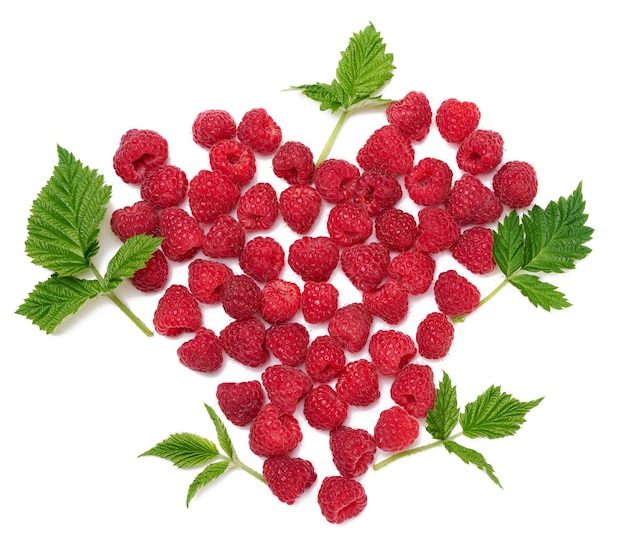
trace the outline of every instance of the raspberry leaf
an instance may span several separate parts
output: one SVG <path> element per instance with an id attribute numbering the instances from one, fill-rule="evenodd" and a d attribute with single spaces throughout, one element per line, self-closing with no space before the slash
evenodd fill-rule
<path id="1" fill-rule="evenodd" d="M 132 277 L 137 270 L 145 267 L 147 261 L 154 253 L 161 243 L 163 239 L 142 234 L 127 239 L 110 260 L 104 278 L 104 291 L 111 291 L 121 284 L 124 279 Z"/>
<path id="2" fill-rule="evenodd" d="M 223 422 L 219 417 L 213 408 L 206 404 L 204 405 L 215 427 L 219 444 L 230 459 L 235 457 L 234 451 L 231 439 Z"/>
<path id="3" fill-rule="evenodd" d="M 523 263 L 524 230 L 517 212 L 512 210 L 504 219 L 503 221 L 498 223 L 497 230 L 494 234 L 493 252 L 494 258 L 499 268 L 507 278 L 514 274 L 521 267 Z"/>
<path id="4" fill-rule="evenodd" d="M 190 468 L 202 465 L 216 458 L 219 454 L 217 448 L 213 442 L 196 434 L 186 433 L 177 433 L 171 435 L 151 449 L 141 454 L 140 457 L 147 456 L 154 456 L 171 461 L 174 465 L 180 468 Z"/>
<path id="5" fill-rule="evenodd" d="M 204 470 L 199 473 L 189 487 L 186 501 L 186 505 L 189 506 L 189 503 L 199 490 L 214 480 L 220 477 L 227 470 L 231 463 L 230 461 L 218 461 L 218 462 L 208 465 Z"/>
<path id="6" fill-rule="evenodd" d="M 571 304 L 559 290 L 554 286 L 546 282 L 540 280 L 537 276 L 528 274 L 521 274 L 509 278 L 509 282 L 513 285 L 525 296 L 529 299 L 534 306 L 539 306 L 548 311 L 555 309 L 557 310 L 569 307 Z"/>
<path id="7" fill-rule="evenodd" d="M 426 417 L 426 429 L 434 439 L 443 440 L 447 439 L 458 422 L 460 410 L 457 403 L 456 386 L 452 386 L 451 380 L 447 373 L 443 372 L 443 377 L 439 384 L 436 395 L 434 408 L 430 409 Z"/>
<path id="8" fill-rule="evenodd" d="M 473 464 L 486 473 L 492 481 L 502 488 L 500 482 L 496 476 L 493 468 L 485 459 L 483 455 L 474 450 L 461 445 L 453 441 L 445 441 L 444 446 L 449 453 L 457 455 L 461 460 L 467 464 Z"/>

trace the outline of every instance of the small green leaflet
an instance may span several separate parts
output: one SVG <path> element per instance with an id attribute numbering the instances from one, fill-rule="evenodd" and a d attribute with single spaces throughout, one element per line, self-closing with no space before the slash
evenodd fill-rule
<path id="1" fill-rule="evenodd" d="M 206 404 L 204 405 L 214 425 L 218 439 L 220 445 L 228 457 L 233 458 L 234 451 L 231 439 L 223 422 L 219 417 L 213 408 Z"/>
<path id="2" fill-rule="evenodd" d="M 231 463 L 231 462 L 227 460 L 225 461 L 220 461 L 207 466 L 205 469 L 198 474 L 189 487 L 186 502 L 187 508 L 190 502 L 199 490 L 214 480 L 218 478 L 227 470 Z"/>
<path id="3" fill-rule="evenodd" d="M 473 464 L 488 475 L 492 481 L 502 488 L 501 483 L 495 475 L 493 467 L 489 464 L 488 464 L 483 455 L 474 450 L 463 446 L 453 441 L 445 441 L 444 446 L 448 452 L 457 455 L 461 460 L 467 464 Z"/>
<path id="4" fill-rule="evenodd" d="M 162 238 L 142 234 L 129 237 L 122 245 L 110 260 L 104 278 L 103 291 L 111 291 L 120 285 L 124 279 L 131 278 L 137 270 L 145 267 L 146 260 L 149 259 L 162 242 Z"/>
<path id="5" fill-rule="evenodd" d="M 434 439 L 445 440 L 449 437 L 458 422 L 460 411 L 457 403 L 456 386 L 452 386 L 451 380 L 447 373 L 444 372 L 443 377 L 439 385 L 436 396 L 434 408 L 428 412 L 426 419 L 427 426 L 426 429 Z"/>

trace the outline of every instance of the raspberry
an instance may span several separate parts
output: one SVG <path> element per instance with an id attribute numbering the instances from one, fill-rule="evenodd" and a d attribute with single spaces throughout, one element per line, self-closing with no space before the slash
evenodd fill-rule
<path id="1" fill-rule="evenodd" d="M 305 326 L 296 322 L 288 322 L 288 323 L 272 325 L 266 331 L 265 345 L 269 352 L 277 358 L 281 363 L 291 366 L 298 366 L 304 363 L 309 343 L 309 334 Z"/>
<path id="2" fill-rule="evenodd" d="M 338 377 L 336 385 L 337 396 L 345 403 L 352 406 L 365 407 L 371 405 L 381 397 L 378 379 L 378 372 L 373 362 L 363 359 L 359 359 L 347 363 L 343 371 Z"/>
<path id="3" fill-rule="evenodd" d="M 355 478 L 365 474 L 369 467 L 373 462 L 376 451 L 376 444 L 373 437 L 370 433 L 363 429 L 340 426 L 329 433 L 329 444 L 334 465 L 342 476 L 346 478 Z"/>
<path id="4" fill-rule="evenodd" d="M 246 236 L 245 231 L 237 219 L 228 214 L 222 214 L 217 216 L 205 235 L 201 246 L 203 254 L 212 258 L 238 258 L 243 250 Z"/>
<path id="5" fill-rule="evenodd" d="M 250 427 L 249 436 L 249 446 L 251 451 L 260 457 L 271 457 L 287 455 L 293 451 L 302 441 L 302 432 L 299 423 L 292 415 L 279 413 L 278 409 L 269 402 L 262 408 Z"/>
<path id="6" fill-rule="evenodd" d="M 378 241 L 391 251 L 406 251 L 413 247 L 418 235 L 417 223 L 412 214 L 397 208 L 391 207 L 376 218 L 374 223 L 375 235 Z"/>
<path id="7" fill-rule="evenodd" d="M 448 249 L 456 242 L 459 237 L 461 232 L 459 224 L 450 212 L 442 208 L 436 207 L 422 207 L 418 213 L 418 228 L 419 234 L 415 244 L 416 250 L 427 253 L 437 253 Z"/>
<path id="8" fill-rule="evenodd" d="M 140 184 L 140 195 L 143 200 L 149 202 L 157 208 L 164 208 L 179 205 L 183 202 L 187 193 L 188 185 L 188 180 L 184 171 L 177 166 L 169 165 L 160 165 L 146 172 Z"/>
<path id="9" fill-rule="evenodd" d="M 225 353 L 233 359 L 246 366 L 255 368 L 262 365 L 267 361 L 268 355 L 264 342 L 265 338 L 265 327 L 262 321 L 255 317 L 251 317 L 246 319 L 236 320 L 226 325 L 219 334 L 220 343 Z"/>
<path id="10" fill-rule="evenodd" d="M 356 189 L 356 182 L 360 175 L 360 171 L 358 167 L 348 161 L 341 159 L 326 159 L 320 163 L 315 172 L 313 178 L 313 183 L 323 199 L 334 204 L 344 201 L 352 200 L 354 198 Z"/>
<path id="11" fill-rule="evenodd" d="M 342 202 L 332 207 L 329 212 L 327 222 L 327 228 L 330 238 L 339 246 L 346 247 L 365 242 L 371 235 L 373 231 L 373 222 L 365 208 L 353 202 Z"/>
<path id="12" fill-rule="evenodd" d="M 493 256 L 493 232 L 491 229 L 479 226 L 474 226 L 463 231 L 456 243 L 451 248 L 451 253 L 454 259 L 465 267 L 474 274 L 485 274 L 494 270 L 497 265 Z"/>
<path id="13" fill-rule="evenodd" d="M 164 241 L 161 244 L 161 248 L 167 258 L 173 261 L 180 262 L 192 258 L 200 248 L 202 244 L 204 236 L 203 231 L 198 221 L 186 211 L 179 207 L 167 207 L 160 212 L 159 219 L 159 228 Z"/>
<path id="14" fill-rule="evenodd" d="M 503 209 L 502 203 L 498 199 L 493 191 L 481 182 L 476 176 L 469 174 L 464 174 L 454 183 L 445 204 L 446 208 L 461 226 L 476 224 L 480 225 L 495 222 L 501 216 Z"/>
<path id="15" fill-rule="evenodd" d="M 312 324 L 328 321 L 337 310 L 339 293 L 337 289 L 332 283 L 326 282 L 305 282 L 302 292 L 301 299 L 301 310 L 305 321 Z"/>
<path id="16" fill-rule="evenodd" d="M 315 164 L 312 151 L 305 145 L 296 141 L 288 141 L 281 145 L 273 156 L 272 163 L 273 171 L 276 176 L 283 179 L 292 185 L 311 185 L 315 168 Z"/>
<path id="17" fill-rule="evenodd" d="M 255 108 L 245 113 L 240 122 L 237 128 L 237 137 L 243 143 L 259 154 L 270 154 L 275 152 L 278 148 L 282 140 L 282 130 L 264 108 Z"/>
<path id="18" fill-rule="evenodd" d="M 222 366 L 223 358 L 223 353 L 217 336 L 213 330 L 202 327 L 196 331 L 195 336 L 178 347 L 177 354 L 180 362 L 189 369 L 199 372 L 210 373 L 217 371 Z"/>
<path id="19" fill-rule="evenodd" d="M 291 506 L 317 479 L 317 475 L 311 462 L 302 458 L 285 456 L 277 456 L 266 459 L 263 464 L 263 468 L 262 472 L 266 482 L 272 493 L 281 501 Z"/>
<path id="20" fill-rule="evenodd" d="M 405 173 L 412 167 L 414 159 L 414 150 L 410 138 L 404 134 L 397 125 L 389 124 L 374 131 L 368 138 L 357 154 L 357 163 L 364 170 L 370 170 L 383 172 L 395 177 Z"/>
<path id="21" fill-rule="evenodd" d="M 440 134 L 447 142 L 454 143 L 460 143 L 476 129 L 479 123 L 481 115 L 479 110 L 475 103 L 464 101 L 464 102 L 451 98 L 443 101 L 437 110 L 435 117 L 435 121 Z"/>
<path id="22" fill-rule="evenodd" d="M 370 217 L 374 217 L 382 213 L 386 210 L 396 205 L 402 196 L 402 188 L 397 178 L 387 174 L 374 171 L 364 171 L 357 180 L 355 193 L 353 201 L 364 208 Z"/>
<path id="23" fill-rule="evenodd" d="M 488 173 L 495 169 L 500 163 L 503 157 L 503 140 L 500 134 L 494 131 L 477 129 L 465 138 L 459 145 L 456 156 L 457 166 L 464 172 L 472 174 L 479 174 Z"/>
<path id="24" fill-rule="evenodd" d="M 229 275 L 225 275 L 221 287 L 219 294 L 224 312 L 236 320 L 248 318 L 256 315 L 260 311 L 262 295 L 261 289 L 254 279 L 245 274 L 236 274 Z"/>
<path id="25" fill-rule="evenodd" d="M 382 285 L 375 289 L 363 293 L 363 303 L 366 308 L 372 315 L 380 318 L 388 324 L 398 324 L 405 318 L 408 313 L 409 305 L 409 293 L 407 289 L 400 280 L 392 279 L 385 280 Z"/>
<path id="26" fill-rule="evenodd" d="M 435 265 L 435 260 L 428 254 L 415 250 L 401 253 L 392 258 L 388 267 L 388 277 L 401 281 L 411 295 L 420 295 L 426 292 L 429 288 L 434 277 Z"/>
<path id="27" fill-rule="evenodd" d="M 416 418 L 425 418 L 429 410 L 433 408 L 435 400 L 436 394 L 432 369 L 428 365 L 410 364 L 399 371 L 395 377 L 390 390 L 391 397 L 398 405 L 402 407 L 412 416 Z"/>
<path id="28" fill-rule="evenodd" d="M 270 401 L 277 409 L 281 414 L 293 414 L 299 401 L 305 397 L 312 389 L 313 383 L 310 377 L 303 371 L 297 368 L 285 365 L 273 365 L 266 368 L 261 375 L 261 379 L 266 392 Z"/>
<path id="29" fill-rule="evenodd" d="M 192 125 L 192 135 L 194 142 L 203 147 L 210 148 L 218 141 L 228 139 L 232 139 L 235 135 L 237 127 L 236 123 L 231 114 L 224 110 L 215 109 L 211 109 L 202 112 L 197 115 Z"/>
<path id="30" fill-rule="evenodd" d="M 295 240 L 289 247 L 287 262 L 291 269 L 305 281 L 324 282 L 328 280 L 339 263 L 339 249 L 336 243 L 328 237 L 322 236 L 314 237 L 308 236 L 304 236 Z"/>
<path id="31" fill-rule="evenodd" d="M 157 333 L 161 335 L 172 337 L 187 332 L 196 332 L 202 325 L 202 313 L 198 302 L 186 287 L 182 285 L 174 284 L 169 286 L 164 292 L 158 302 L 153 318 L 153 324 Z"/>
<path id="32" fill-rule="evenodd" d="M 139 184 L 147 171 L 166 163 L 169 155 L 169 149 L 167 141 L 157 132 L 150 130 L 131 129 L 124 134 L 113 157 L 113 165 L 115 173 L 127 184 Z"/>
<path id="33" fill-rule="evenodd" d="M 436 303 L 440 311 L 450 318 L 461 317 L 468 315 L 476 309 L 480 304 L 480 293 L 477 287 L 454 270 L 449 270 L 440 274 L 434 284 L 434 294 Z"/>
<path id="34" fill-rule="evenodd" d="M 304 399 L 303 413 L 307 421 L 313 428 L 321 430 L 332 430 L 340 426 L 346 419 L 348 415 L 348 406 L 339 396 L 337 392 L 333 387 L 326 383 L 322 383 L 314 387 Z"/>
<path id="35" fill-rule="evenodd" d="M 339 308 L 331 318 L 328 323 L 328 334 L 338 342 L 339 346 L 353 353 L 361 351 L 367 342 L 372 322 L 372 316 L 362 303 L 355 302 Z"/>
<path id="36" fill-rule="evenodd" d="M 231 179 L 221 173 L 209 170 L 200 170 L 191 180 L 189 184 L 188 195 L 189 208 L 196 219 L 201 223 L 212 223 L 219 215 L 231 212 L 238 203 L 240 195 L 240 189 Z"/>
<path id="37" fill-rule="evenodd" d="M 223 263 L 199 258 L 192 261 L 188 267 L 188 287 L 193 296 L 199 301 L 206 304 L 215 304 L 221 301 L 221 290 L 225 280 L 229 277 L 233 275 L 233 271 Z"/>
<path id="38" fill-rule="evenodd" d="M 271 237 L 257 236 L 252 239 L 245 244 L 239 259 L 239 263 L 242 270 L 259 282 L 267 282 L 278 277 L 284 265 L 284 260 L 285 256 L 282 246 Z"/>
<path id="39" fill-rule="evenodd" d="M 271 228 L 278 216 L 279 211 L 277 194 L 274 188 L 268 183 L 257 183 L 246 190 L 241 197 L 237 209 L 237 217 L 243 228 L 248 231 L 265 231 Z"/>
<path id="40" fill-rule="evenodd" d="M 537 193 L 538 187 L 537 175 L 532 165 L 526 162 L 520 161 L 509 161 L 502 165 L 494 175 L 492 184 L 495 195 L 503 204 L 513 209 L 525 208 L 531 205 Z"/>
<path id="41" fill-rule="evenodd" d="M 408 413 L 405 409 L 400 406 L 394 406 L 381 412 L 375 425 L 373 435 L 378 448 L 384 451 L 391 452 L 400 451 L 408 447 L 415 442 L 419 434 L 419 424 L 417 420 Z"/>
<path id="42" fill-rule="evenodd" d="M 390 260 L 389 251 L 383 244 L 376 242 L 365 244 L 359 244 L 348 247 L 342 250 L 341 255 L 341 267 L 343 272 L 357 289 L 361 291 L 368 291 L 377 287 L 387 274 L 387 270 Z"/>
<path id="43" fill-rule="evenodd" d="M 346 359 L 344 351 L 339 345 L 335 339 L 327 335 L 322 335 L 317 337 L 310 343 L 305 360 L 305 370 L 314 382 L 324 383 L 329 382 L 338 377 L 343 370 L 346 363 Z"/>
<path id="44" fill-rule="evenodd" d="M 454 327 L 452 323 L 445 314 L 438 312 L 432 312 L 427 315 L 418 325 L 416 333 L 416 341 L 420 355 L 425 358 L 433 360 L 440 359 L 447 355 L 451 346 L 454 335 Z"/>
<path id="45" fill-rule="evenodd" d="M 242 382 L 222 382 L 217 385 L 216 396 L 218 404 L 227 419 L 232 423 L 238 426 L 245 426 L 255 419 L 264 405 L 265 401 L 265 395 L 261 383 L 257 380 Z"/>
<path id="46" fill-rule="evenodd" d="M 382 375 L 389 376 L 393 376 L 413 359 L 417 353 L 416 345 L 409 335 L 397 330 L 378 330 L 372 336 L 368 348 L 371 359 L 377 369 Z"/>
<path id="47" fill-rule="evenodd" d="M 279 211 L 283 219 L 290 229 L 297 233 L 302 235 L 308 232 L 316 221 L 319 215 L 321 208 L 321 197 L 317 190 L 310 186 L 306 185 L 292 185 L 280 192 L 279 201 Z"/>
<path id="48" fill-rule="evenodd" d="M 136 202 L 132 205 L 114 210 L 110 219 L 110 227 L 114 234 L 122 241 L 126 241 L 129 237 L 141 234 L 156 236 L 159 234 L 159 217 L 157 212 L 151 204 L 143 200 Z"/>
<path id="49" fill-rule="evenodd" d="M 209 152 L 209 159 L 212 170 L 220 172 L 230 178 L 236 185 L 241 186 L 245 185 L 251 182 L 256 173 L 256 159 L 252 150 L 247 146 L 235 139 L 225 139 L 217 142 L 212 146 Z"/>
<path id="50" fill-rule="evenodd" d="M 444 203 L 446 197 L 452 185 L 453 173 L 448 164 L 438 159 L 428 157 L 422 159 L 405 174 L 404 179 L 404 184 L 410 198 L 417 204 L 421 206 L 432 206 Z"/>
<path id="51" fill-rule="evenodd" d="M 169 276 L 169 263 L 162 250 L 157 249 L 146 263 L 146 266 L 136 271 L 130 279 L 135 288 L 143 292 L 152 292 L 161 290 L 167 283 Z"/>
<path id="52" fill-rule="evenodd" d="M 292 319 L 300 308 L 301 298 L 301 293 L 298 284 L 280 279 L 275 279 L 266 283 L 261 292 L 261 314 L 264 319 L 271 324 L 284 323 Z"/>
<path id="53" fill-rule="evenodd" d="M 432 110 L 429 102 L 426 96 L 421 92 L 411 91 L 404 96 L 401 100 L 395 101 L 389 104 L 386 110 L 386 116 L 389 123 L 397 125 L 411 140 L 418 142 L 423 140 L 428 134 L 432 120 Z"/>
<path id="54" fill-rule="evenodd" d="M 325 519 L 329 522 L 338 524 L 357 516 L 364 510 L 367 504 L 367 497 L 363 486 L 356 480 L 339 476 L 330 476 L 324 478 L 318 492 L 318 504 Z"/>

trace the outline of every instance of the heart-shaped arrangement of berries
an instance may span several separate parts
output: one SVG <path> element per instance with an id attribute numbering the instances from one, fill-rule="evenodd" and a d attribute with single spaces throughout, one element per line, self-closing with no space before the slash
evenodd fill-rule
<path id="1" fill-rule="evenodd" d="M 249 450 L 263 462 L 259 473 L 238 458 L 224 422 L 210 404 L 205 406 L 216 428 L 219 447 L 211 440 L 186 433 L 174 434 L 145 453 L 167 459 L 182 468 L 204 466 L 189 488 L 187 499 L 234 466 L 265 482 L 275 497 L 290 505 L 319 480 L 317 499 L 322 516 L 336 524 L 357 515 L 366 507 L 367 497 L 359 476 L 436 444 L 482 470 L 499 486 L 494 470 L 480 453 L 454 441 L 458 436 L 499 438 L 514 434 L 541 399 L 521 402 L 494 385 L 462 409 L 457 404 L 456 389 L 446 371 L 437 384 L 431 362 L 444 360 L 452 344 L 456 325 L 509 283 L 536 305 L 548 310 L 570 306 L 564 295 L 539 275 L 571 269 L 590 252 L 591 228 L 587 227 L 581 184 L 568 196 L 541 208 L 533 205 L 538 186 L 536 171 L 528 161 L 504 160 L 504 140 L 498 132 L 481 128 L 481 113 L 475 103 L 448 98 L 433 109 L 425 93 L 411 91 L 397 101 L 374 96 L 391 78 L 394 65 L 377 30 L 371 25 L 351 38 L 332 83 L 294 87 L 341 116 L 318 160 L 303 142 L 285 141 L 279 124 L 264 108 L 249 109 L 238 122 L 226 109 L 206 109 L 191 125 L 196 148 L 206 148 L 210 165 L 189 179 L 184 170 L 171 163 L 167 139 L 154 130 L 132 129 L 124 134 L 112 159 L 115 172 L 124 183 L 137 186 L 140 200 L 111 214 L 110 228 L 123 244 L 101 276 L 90 262 L 98 248 L 96 231 L 111 193 L 100 177 L 61 148 L 53 177 L 33 205 L 26 249 L 32 260 L 55 273 L 39 285 L 17 310 L 49 333 L 87 300 L 103 293 L 110 297 L 148 334 L 152 334 L 112 292 L 126 277 L 141 291 L 160 294 L 152 325 L 159 335 L 185 339 L 176 346 L 180 363 L 194 371 L 217 376 L 216 403 L 230 425 L 248 428 Z M 332 145 L 346 118 L 369 107 L 384 107 L 384 120 L 360 145 L 352 160 L 331 158 Z M 306 426 L 328 433 L 328 445 L 337 474 L 318 479 L 315 462 L 298 457 L 295 451 L 306 438 Z M 454 161 L 416 155 L 416 146 L 435 131 L 455 150 Z M 396 327 L 418 311 L 416 301 L 431 293 L 436 305 L 409 333 Z M 371 430 L 347 424 L 354 409 L 377 409 L 376 424 Z M 483 298 L 472 277 L 502 272 L 503 280 L 495 291 Z M 236 364 L 251 372 L 250 379 L 229 382 L 221 368 Z M 217 330 L 206 321 L 206 310 L 223 310 L 228 323 Z M 174 264 L 186 267 L 186 282 L 170 283 Z M 272 183 L 257 180 L 262 163 L 272 168 Z M 75 277 L 89 267 L 96 273 L 96 281 Z M 433 442 L 416 444 L 427 434 Z M 58 234 L 73 221 L 77 227 Z"/>

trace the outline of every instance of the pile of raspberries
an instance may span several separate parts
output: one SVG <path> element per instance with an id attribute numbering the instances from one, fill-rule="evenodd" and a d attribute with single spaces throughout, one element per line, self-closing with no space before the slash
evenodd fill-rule
<path id="1" fill-rule="evenodd" d="M 138 290 L 160 294 L 153 321 L 157 333 L 168 337 L 189 336 L 176 350 L 182 365 L 200 373 L 218 373 L 227 359 L 258 371 L 258 379 L 219 382 L 215 394 L 224 416 L 235 426 L 249 428 L 249 449 L 263 459 L 263 474 L 270 489 L 281 501 L 292 505 L 318 478 L 312 462 L 293 455 L 303 439 L 301 418 L 315 429 L 327 431 L 330 451 L 337 473 L 322 480 L 316 497 L 324 518 L 336 524 L 360 514 L 368 500 L 359 478 L 370 468 L 378 451 L 393 453 L 410 447 L 418 438 L 421 422 L 435 403 L 436 389 L 429 361 L 444 358 L 452 345 L 455 319 L 466 317 L 480 305 L 480 291 L 467 277 L 493 272 L 493 228 L 506 207 L 516 209 L 530 206 L 537 192 L 537 177 L 532 165 L 522 161 L 503 162 L 504 146 L 500 133 L 479 127 L 481 114 L 476 104 L 448 98 L 433 112 L 425 94 L 413 91 L 387 106 L 385 124 L 371 133 L 352 161 L 329 158 L 316 164 L 311 149 L 301 142 L 283 140 L 282 130 L 264 108 L 251 109 L 237 122 L 227 110 L 211 109 L 198 114 L 192 126 L 193 141 L 208 152 L 209 166 L 189 179 L 182 169 L 169 163 L 168 141 L 154 130 L 131 129 L 122 136 L 112 163 L 121 181 L 138 186 L 141 200 L 112 212 L 110 227 L 120 240 L 142 233 L 163 237 L 160 250 L 130 279 Z M 416 158 L 415 146 L 429 135 L 433 121 L 441 137 L 456 148 L 455 168 L 439 158 Z M 391 400 L 380 413 L 372 431 L 346 425 L 352 407 L 370 407 L 380 399 L 383 380 L 389 380 Z M 438 308 L 424 317 L 411 336 L 393 327 L 405 320 L 413 301 L 431 290 Z M 229 319 L 223 330 L 204 326 L 204 307 L 221 307 Z M 333 275 L 341 272 L 360 294 L 359 302 L 344 302 Z M 259 160 L 272 161 L 273 183 L 255 181 Z M 447 251 L 464 271 L 435 269 L 438 256 Z M 186 264 L 188 280 L 183 284 L 169 284 L 172 264 Z M 407 195 L 416 209 L 399 209 L 399 201 Z M 286 264 L 299 279 L 284 279 Z M 280 239 L 297 236 L 288 246 Z"/>

